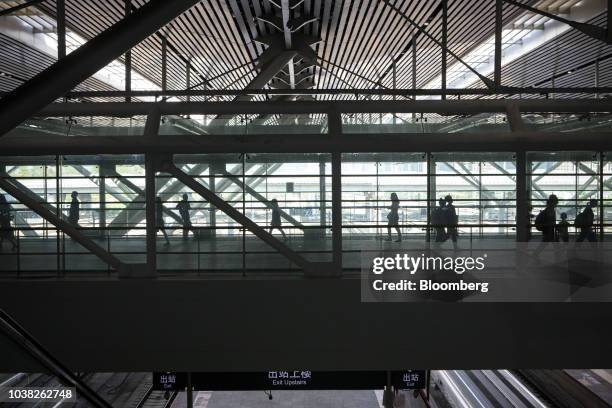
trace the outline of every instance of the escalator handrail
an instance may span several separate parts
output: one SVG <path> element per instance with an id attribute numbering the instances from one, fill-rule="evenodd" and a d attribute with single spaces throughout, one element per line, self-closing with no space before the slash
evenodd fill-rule
<path id="1" fill-rule="evenodd" d="M 4 310 L 0 309 L 0 329 L 4 331 L 7 336 L 24 349 L 62 382 L 63 384 L 75 387 L 80 395 L 97 408 L 113 408 L 110 404 L 101 397 L 77 376 L 57 359 L 14 319 L 8 314 Z"/>

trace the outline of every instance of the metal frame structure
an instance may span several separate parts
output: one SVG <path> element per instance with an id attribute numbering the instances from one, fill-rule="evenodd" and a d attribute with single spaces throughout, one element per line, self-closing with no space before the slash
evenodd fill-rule
<path id="1" fill-rule="evenodd" d="M 281 1 L 265 13 L 257 12 L 252 24 L 259 24 L 269 35 L 253 37 L 256 45 L 249 44 L 255 74 L 243 89 L 211 89 L 205 82 L 191 86 L 191 68 L 189 58 L 186 67 L 188 79 L 186 89 L 168 90 L 168 51 L 172 49 L 170 30 L 157 32 L 200 0 L 152 0 L 136 10 L 129 0 L 125 2 L 123 18 L 70 54 L 66 54 L 66 13 L 65 0 L 58 0 L 56 10 L 59 61 L 0 99 L 0 155 L 87 154 L 145 153 L 146 191 L 127 185 L 130 189 L 145 197 L 147 229 L 147 272 L 153 277 L 156 270 L 155 176 L 158 171 L 168 173 L 203 197 L 307 272 L 322 271 L 333 274 L 341 269 L 342 236 L 341 201 L 341 154 L 347 152 L 371 152 L 374 146 L 377 151 L 411 152 L 490 151 L 516 152 L 517 165 L 517 201 L 527 203 L 526 152 L 548 150 L 612 150 L 612 139 L 605 133 L 532 132 L 525 127 L 520 113 L 534 112 L 584 113 L 612 111 L 612 100 L 495 100 L 449 101 L 448 96 L 544 95 L 565 93 L 598 95 L 612 92 L 612 87 L 513 87 L 502 85 L 502 32 L 505 3 L 562 22 L 594 38 L 609 43 L 612 29 L 608 20 L 607 31 L 591 24 L 575 22 L 512 0 L 495 0 L 495 47 L 493 80 L 479 72 L 450 47 L 447 39 L 449 7 L 447 0 L 442 0 L 426 21 L 422 15 L 418 20 L 388 0 L 380 0 L 387 12 L 410 27 L 412 38 L 407 49 L 412 48 L 412 89 L 396 89 L 396 57 L 392 58 L 393 88 L 383 86 L 381 76 L 376 82 L 346 68 L 335 65 L 311 48 L 322 40 L 306 26 L 319 23 L 320 16 L 294 10 L 301 2 Z M 218 152 L 331 153 L 333 260 L 329 268 L 312 265 L 218 197 L 212 181 L 207 188 L 173 164 L 172 154 Z M 318 114 L 327 117 L 327 129 L 324 134 L 260 135 L 223 136 L 217 135 L 159 136 L 161 117 L 196 114 L 213 115 L 225 121 L 236 115 Z M 454 115 L 470 115 L 482 113 L 501 113 L 506 115 L 512 132 L 488 133 L 395 134 L 349 134 L 343 131 L 342 113 L 398 113 Z M 86 116 L 148 116 L 143 137 L 87 136 L 64 137 L 51 135 L 3 137 L 29 117 Z M 161 41 L 161 90 L 135 91 L 131 89 L 132 47 L 156 32 Z M 67 222 L 31 197 L 3 174 L 0 186 L 116 269 L 123 270 L 126 266 L 87 238 Z M 417 89 L 417 39 L 430 42 L 441 49 L 441 89 Z M 74 91 L 75 86 L 121 55 L 125 61 L 125 89 L 113 91 Z M 327 71 L 331 66 L 373 84 L 373 88 L 313 89 L 314 66 Z M 484 84 L 485 88 L 450 89 L 447 82 L 447 60 L 449 56 L 462 65 Z M 370 97 L 368 101 L 333 101 L 289 102 L 297 96 L 349 95 Z M 61 103 L 44 107 L 58 98 L 118 98 L 125 98 L 126 103 Z M 517 206 L 517 239 L 523 240 L 528 219 L 526 209 Z M 147 96 L 166 99 L 171 97 L 186 98 L 188 102 L 133 103 L 132 99 Z M 189 102 L 190 97 L 232 96 L 233 102 L 219 103 Z M 248 29 L 238 5 L 230 1 L 239 29 L 245 33 Z M 430 33 L 427 26 L 440 16 L 442 30 L 440 40 Z M 417 101 L 416 96 L 441 96 L 441 101 Z M 32 1 L 1 13 L 8 14 L 39 2 Z M 267 102 L 249 102 L 255 96 L 273 97 Z M 246 190 L 248 186 L 242 181 L 230 180 Z M 414 97 L 411 101 L 395 100 L 397 96 Z M 381 101 L 372 101 L 372 95 L 380 95 Z M 285 213 L 283 218 L 296 223 Z M 394 100 L 382 100 L 384 95 Z"/>
<path id="2" fill-rule="evenodd" d="M 163 0 L 151 0 L 147 4 L 114 25 L 65 58 L 65 42 L 61 41 L 59 49 L 60 57 L 59 61 L 22 85 L 11 93 L 0 100 L 0 115 L 3 119 L 0 123 L 0 136 L 13 128 L 33 114 L 37 110 L 52 102 L 65 93 L 92 75 L 98 70 L 162 27 L 177 16 L 196 4 L 200 0 L 179 0 L 170 2 Z"/>
<path id="3" fill-rule="evenodd" d="M 521 100 L 446 101 L 329 102 L 300 102 L 286 103 L 268 102 L 196 103 L 133 103 L 55 104 L 43 109 L 39 116 L 63 116 L 114 115 L 119 116 L 148 115 L 143 136 L 110 137 L 106 136 L 13 136 L 0 138 L 0 156 L 18 155 L 144 153 L 146 158 L 146 184 L 147 254 L 148 276 L 156 276 L 155 172 L 168 173 L 180 182 L 196 192 L 309 274 L 336 276 L 342 271 L 341 154 L 361 152 L 427 152 L 428 157 L 432 152 L 515 152 L 517 165 L 516 183 L 517 189 L 517 240 L 524 240 L 529 219 L 527 210 L 528 186 L 526 166 L 526 151 L 541 151 L 612 150 L 612 141 L 608 133 L 558 132 L 532 132 L 527 130 L 520 114 L 526 112 L 548 112 L 568 113 L 591 112 L 612 112 L 612 102 L 603 100 Z M 233 153 L 331 153 L 332 207 L 332 242 L 333 262 L 325 265 L 313 265 L 228 204 L 208 188 L 178 168 L 173 162 L 172 154 Z M 243 135 L 237 136 L 219 135 L 159 136 L 159 126 L 164 115 L 186 115 L 191 114 L 234 115 L 249 114 L 327 114 L 327 133 L 317 135 Z M 384 113 L 388 112 L 456 114 L 501 113 L 506 115 L 511 131 L 494 133 L 395 134 L 347 134 L 343 132 L 342 115 L 348 113 Z M 7 191 L 96 254 L 100 251 L 92 246 L 69 224 L 47 212 L 3 178 L 1 186 Z M 126 266 L 100 252 L 99 256 L 117 270 Z"/>
<path id="4" fill-rule="evenodd" d="M 412 33 L 413 85 L 411 89 L 396 88 L 396 56 L 393 63 L 378 80 L 371 80 L 345 67 L 338 67 L 350 75 L 370 82 L 373 86 L 369 88 L 351 86 L 349 82 L 342 80 L 349 87 L 309 89 L 315 85 L 312 79 L 314 67 L 327 72 L 332 63 L 320 56 L 311 48 L 322 40 L 306 28 L 311 24 L 318 25 L 321 17 L 295 9 L 301 4 L 283 1 L 262 13 L 257 12 L 252 22 L 243 21 L 242 11 L 233 0 L 229 5 L 244 36 L 255 30 L 254 26 L 267 27 L 268 35 L 255 36 L 256 47 L 248 43 L 248 48 L 254 53 L 251 63 L 258 72 L 242 89 L 212 89 L 208 84 L 212 79 L 202 77 L 203 82 L 195 85 L 188 84 L 184 89 L 168 89 L 168 51 L 174 49 L 168 32 L 156 32 L 161 41 L 161 90 L 135 91 L 131 89 L 131 48 L 198 3 L 198 0 L 185 0 L 166 2 L 154 0 L 139 8 L 135 8 L 130 1 L 125 1 L 123 18 L 72 53 L 66 56 L 66 13 L 64 0 L 59 0 L 55 12 L 58 36 L 58 62 L 10 93 L 5 93 L 0 105 L 0 137 L 45 104 L 59 98 L 125 98 L 126 102 L 139 97 L 180 98 L 232 96 L 235 101 L 244 101 L 258 95 L 272 96 L 279 100 L 291 100 L 297 96 L 370 95 L 391 96 L 439 96 L 444 100 L 447 96 L 526 95 L 577 94 L 598 95 L 612 92 L 612 87 L 584 87 L 517 87 L 502 84 L 502 29 L 504 25 L 504 5 L 546 17 L 571 27 L 601 41 L 609 42 L 611 28 L 604 29 L 594 24 L 573 21 L 514 0 L 496 0 L 494 32 L 495 43 L 493 79 L 480 73 L 451 48 L 447 36 L 449 29 L 449 7 L 446 0 L 442 0 L 425 22 L 418 21 L 387 0 L 380 1 L 395 20 L 406 22 Z M 414 46 L 419 36 L 440 48 L 441 89 L 417 89 L 416 76 L 416 50 Z M 126 90 L 102 91 L 70 91 L 78 84 L 102 67 L 124 54 Z M 448 86 L 446 79 L 448 55 L 461 64 L 487 87 L 454 89 Z M 430 32 L 428 25 L 435 19 L 440 19 L 440 39 Z M 383 86 L 382 79 L 393 70 L 393 87 Z M 190 60 L 175 49 L 175 54 L 186 63 L 186 72 L 192 72 Z M 38 2 L 31 1 L 18 7 L 36 6 Z M 268 47 L 257 56 L 254 49 L 261 50 L 263 45 Z M 13 9 L 6 9 L 1 13 L 10 14 Z M 39 5 L 42 11 L 48 12 L 47 8 Z M 194 89 L 202 85 L 205 89 Z"/>

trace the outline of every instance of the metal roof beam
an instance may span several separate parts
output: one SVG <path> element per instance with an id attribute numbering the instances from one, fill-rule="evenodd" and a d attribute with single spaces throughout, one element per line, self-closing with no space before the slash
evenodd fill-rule
<path id="1" fill-rule="evenodd" d="M 464 65 L 468 69 L 475 75 L 490 89 L 495 88 L 494 82 L 485 76 L 482 75 L 468 64 L 459 56 L 447 47 L 445 47 L 443 43 L 435 38 L 427 32 L 425 28 L 419 25 L 410 18 L 400 9 L 393 4 L 388 0 L 379 0 L 395 11 L 397 13 L 411 25 L 423 35 L 446 51 L 446 52 L 460 63 Z"/>
<path id="2" fill-rule="evenodd" d="M 151 0 L 126 18 L 118 22 L 67 56 L 28 81 L 0 100 L 0 137 L 21 123 L 38 110 L 58 98 L 95 73 L 110 62 L 118 58 L 129 49 L 151 35 L 178 16 L 199 2 L 199 0 Z"/>
<path id="3" fill-rule="evenodd" d="M 568 113 L 603 112 L 612 112 L 612 99 L 522 99 L 506 100 L 482 99 L 480 100 L 434 100 L 400 101 L 385 100 L 381 101 L 328 101 L 264 102 L 241 101 L 227 102 L 167 102 L 159 105 L 162 115 L 203 114 L 209 115 L 238 114 L 281 114 L 326 113 L 333 110 L 343 113 L 418 113 L 463 114 L 486 113 L 507 113 L 508 103 L 516 103 L 522 113 L 542 112 L 547 113 L 555 112 Z M 106 103 L 61 103 L 51 104 L 37 113 L 34 117 L 95 116 L 127 116 L 146 115 L 154 103 L 136 103 L 108 102 Z"/>
<path id="4" fill-rule="evenodd" d="M 478 67 L 479 77 L 468 72 L 446 85 L 460 91 L 469 89 L 479 81 L 480 76 L 492 76 L 500 92 L 507 93 L 512 93 L 512 88 L 501 86 L 501 72 L 503 67 L 508 65 L 527 54 L 554 40 L 572 28 L 556 20 L 547 22 L 536 30 L 510 45 L 502 42 L 503 21 L 501 20 L 502 14 L 502 2 L 507 0 L 496 0 L 496 14 L 495 35 L 484 40 L 483 43 L 495 43 L 494 51 L 487 63 L 482 64 Z M 570 15 L 574 21 L 587 21 L 605 11 L 603 0 L 583 0 L 580 4 L 573 7 L 569 10 Z M 531 92 L 541 89 L 543 93 L 552 93 L 556 91 L 532 87 L 523 89 L 527 92 Z M 437 84 L 440 80 L 440 74 L 425 86 L 426 89 L 430 84 Z M 449 68 L 456 71 L 459 63 L 455 63 Z M 512 24 L 509 20 L 506 24 Z"/>
<path id="5" fill-rule="evenodd" d="M 262 65 L 261 70 L 247 85 L 247 89 L 261 89 L 271 81 L 298 53 L 294 50 L 277 50 L 271 47 L 265 51 L 271 54 L 276 51 L 276 55 L 272 56 Z M 214 124 L 221 125 L 230 120 L 234 115 L 219 117 L 216 117 L 214 120 L 218 121 Z M 237 96 L 233 101 L 249 101 L 252 96 L 247 94 Z"/>
<path id="6" fill-rule="evenodd" d="M 596 25 L 586 23 L 567 19 L 560 16 L 528 5 L 514 0 L 502 0 L 505 2 L 533 13 L 544 16 L 565 24 L 583 33 L 588 36 L 603 42 L 610 44 L 612 43 L 606 30 Z"/>
<path id="7" fill-rule="evenodd" d="M 13 14 L 19 11 L 28 7 L 36 5 L 46 0 L 29 0 L 31 1 L 26 1 L 26 2 L 4 10 L 0 10 L 0 17 Z"/>
<path id="8" fill-rule="evenodd" d="M 349 153 L 370 152 L 374 149 L 380 152 L 390 151 L 399 152 L 505 152 L 528 151 L 608 151 L 612 150 L 612 140 L 607 132 L 563 132 L 517 131 L 513 132 L 438 133 L 424 135 L 420 133 L 374 134 L 343 133 L 321 134 L 271 134 L 235 135 L 209 135 L 201 138 L 180 135 L 152 140 L 144 140 L 140 137 L 94 136 L 37 136 L 9 137 L 0 139 L 0 155 L 13 156 L 11 155 L 30 156 L 58 154 L 139 154 L 144 153 L 167 154 L 260 153 L 301 153 L 344 152 Z"/>

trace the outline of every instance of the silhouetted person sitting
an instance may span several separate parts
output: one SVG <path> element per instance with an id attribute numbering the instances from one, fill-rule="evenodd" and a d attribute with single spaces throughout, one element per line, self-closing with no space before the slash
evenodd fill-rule
<path id="1" fill-rule="evenodd" d="M 398 234 L 398 238 L 394 242 L 402 242 L 402 235 L 399 226 L 399 199 L 396 193 L 392 193 L 390 197 L 391 199 L 391 206 L 387 208 L 391 211 L 387 214 L 388 223 L 387 230 L 388 234 L 387 241 L 391 241 L 392 239 L 391 229 L 394 228 Z"/>
<path id="2" fill-rule="evenodd" d="M 591 199 L 581 213 L 579 213 L 576 217 L 574 224 L 576 228 L 579 228 L 579 233 L 576 239 L 576 242 L 582 242 L 586 239 L 590 242 L 596 242 L 596 236 L 593 230 L 594 220 L 594 213 L 592 208 L 597 206 L 597 200 Z"/>
<path id="3" fill-rule="evenodd" d="M 69 212 L 69 223 L 76 227 L 78 226 L 78 222 L 80 218 L 80 203 L 78 199 L 78 192 L 74 190 L 71 194 L 71 198 L 72 198 L 70 205 Z"/>
<path id="4" fill-rule="evenodd" d="M 0 195 L 0 250 L 3 243 L 5 239 L 9 241 L 12 245 L 12 251 L 15 251 L 17 248 L 17 241 L 14 235 L 13 230 L 11 226 L 11 219 L 13 218 L 10 211 L 10 206 L 7 201 L 4 195 Z"/>
<path id="5" fill-rule="evenodd" d="M 435 207 L 432 213 L 432 217 L 431 221 L 434 228 L 435 234 L 435 242 L 445 242 L 448 238 L 445 228 L 446 224 L 445 215 L 445 210 L 446 202 L 444 198 L 440 198 L 438 202 L 438 207 Z"/>
<path id="6" fill-rule="evenodd" d="M 177 205 L 176 207 L 178 210 L 182 221 L 183 229 L 183 238 L 187 238 L 189 230 L 191 230 L 192 226 L 190 218 L 190 209 L 191 209 L 187 194 L 183 194 L 182 199 Z"/>
<path id="7" fill-rule="evenodd" d="M 453 199 L 451 195 L 447 195 L 445 198 L 446 205 L 444 208 L 445 219 L 445 223 L 447 226 L 447 236 L 452 240 L 454 249 L 457 249 L 457 244 L 458 232 L 457 228 L 458 224 L 458 217 L 455 206 L 453 204 Z"/>
<path id="8" fill-rule="evenodd" d="M 271 202 L 272 215 L 271 224 L 269 230 L 270 235 L 274 229 L 278 229 L 281 233 L 284 239 L 286 239 L 286 235 L 282 228 L 281 213 L 278 203 L 277 199 L 272 199 Z"/>
<path id="9" fill-rule="evenodd" d="M 161 231 L 165 239 L 165 244 L 166 246 L 170 244 L 167 233 L 166 234 L 165 228 L 165 224 L 163 216 L 163 212 L 164 208 L 161 198 L 159 195 L 156 199 L 156 227 L 157 231 Z"/>
<path id="10" fill-rule="evenodd" d="M 541 210 L 536 217 L 534 223 L 537 230 L 542 232 L 542 242 L 555 242 L 556 222 L 556 211 L 555 209 L 558 203 L 558 197 L 552 193 L 547 200 L 545 209 Z"/>
<path id="11" fill-rule="evenodd" d="M 561 220 L 558 224 L 557 227 L 557 241 L 564 242 L 568 242 L 569 240 L 569 223 L 567 220 L 567 214 L 564 212 L 560 214 Z"/>

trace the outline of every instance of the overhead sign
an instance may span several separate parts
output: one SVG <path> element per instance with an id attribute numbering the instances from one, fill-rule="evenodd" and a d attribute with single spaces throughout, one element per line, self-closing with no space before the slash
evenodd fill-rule
<path id="1" fill-rule="evenodd" d="M 191 383 L 194 390 L 201 391 L 235 391 L 258 390 L 366 390 L 383 389 L 390 382 L 395 389 L 418 389 L 425 388 L 426 380 L 426 370 L 384 371 L 320 371 L 298 370 L 276 370 L 278 371 L 236 373 L 230 372 L 203 372 L 191 374 Z M 153 386 L 155 390 L 177 390 L 184 389 L 187 384 L 187 375 L 183 373 L 153 373 Z"/>
<path id="2" fill-rule="evenodd" d="M 383 387 L 386 382 L 386 373 L 365 371 L 357 372 L 316 372 L 305 370 L 274 371 L 245 373 L 197 373 L 192 375 L 192 381 L 195 389 L 200 390 L 291 390 L 351 390 L 374 389 Z"/>
<path id="3" fill-rule="evenodd" d="M 400 390 L 400 389 L 409 390 L 422 389 L 426 388 L 426 379 L 427 377 L 426 370 L 408 370 L 404 371 L 392 371 L 392 384 L 394 388 Z"/>
<path id="4" fill-rule="evenodd" d="M 186 373 L 167 372 L 154 372 L 153 375 L 153 389 L 159 391 L 175 391 L 184 390 L 187 386 Z"/>

